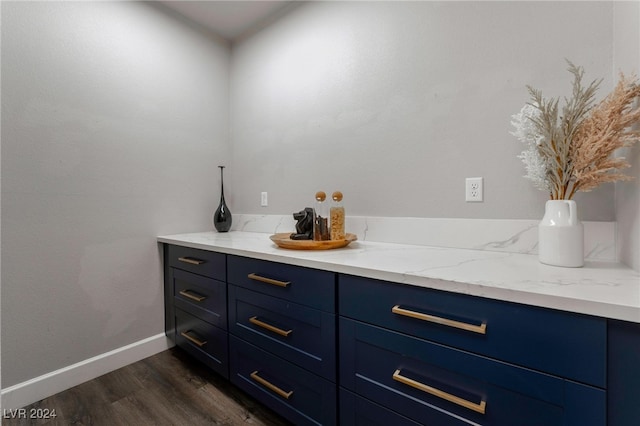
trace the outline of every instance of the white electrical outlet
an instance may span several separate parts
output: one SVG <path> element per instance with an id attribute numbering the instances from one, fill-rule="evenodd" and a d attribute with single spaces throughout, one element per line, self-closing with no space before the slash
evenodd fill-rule
<path id="1" fill-rule="evenodd" d="M 268 196 L 267 192 L 261 192 L 261 206 L 266 207 L 264 206 L 268 206 Z"/>
<path id="2" fill-rule="evenodd" d="M 466 178 L 465 185 L 465 200 L 468 202 L 483 202 L 483 177 L 475 177 L 473 178 Z"/>

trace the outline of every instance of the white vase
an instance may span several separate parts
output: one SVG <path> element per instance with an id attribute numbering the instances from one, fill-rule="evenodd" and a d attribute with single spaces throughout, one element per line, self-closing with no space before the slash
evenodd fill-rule
<path id="1" fill-rule="evenodd" d="M 548 200 L 545 206 L 545 214 L 539 225 L 539 236 L 538 249 L 540 262 L 545 264 L 566 267 L 580 267 L 584 265 L 584 232 L 582 223 L 578 220 L 576 203 L 572 200 Z"/>

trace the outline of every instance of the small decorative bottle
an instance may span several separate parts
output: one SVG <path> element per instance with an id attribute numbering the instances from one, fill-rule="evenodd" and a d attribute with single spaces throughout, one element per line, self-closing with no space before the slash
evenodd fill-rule
<path id="1" fill-rule="evenodd" d="M 330 230 L 331 240 L 345 240 L 345 212 L 344 207 L 342 203 L 343 195 L 340 191 L 335 191 L 332 195 L 333 202 L 330 209 Z"/>
<path id="2" fill-rule="evenodd" d="M 313 241 L 321 241 L 330 240 L 330 236 L 328 218 L 328 213 L 327 204 L 325 203 L 326 195 L 324 191 L 318 191 L 315 196 L 316 200 L 314 211 L 313 224 Z"/>

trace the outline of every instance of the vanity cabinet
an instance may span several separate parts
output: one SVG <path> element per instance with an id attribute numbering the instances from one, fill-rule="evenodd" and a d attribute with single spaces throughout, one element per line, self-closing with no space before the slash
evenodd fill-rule
<path id="1" fill-rule="evenodd" d="M 165 328 L 167 336 L 183 349 L 221 375 L 228 378 L 228 367 L 227 296 L 226 271 L 226 255 L 218 253 L 171 245 L 164 246 L 165 265 Z"/>
<path id="2" fill-rule="evenodd" d="M 165 327 L 168 338 L 240 388 L 296 425 L 467 425 L 471 424 L 494 425 L 630 426 L 640 424 L 640 324 L 479 297 L 235 255 L 164 244 Z"/>
<path id="3" fill-rule="evenodd" d="M 608 426 L 628 426 L 640 424 L 640 324 L 621 321 L 610 320 L 608 332 L 608 348 L 610 360 L 608 371 Z"/>
<path id="4" fill-rule="evenodd" d="M 345 425 L 380 426 L 423 426 L 422 424 L 412 420 L 358 395 L 341 387 L 339 390 L 339 398 L 340 414 L 339 425 Z"/>
<path id="5" fill-rule="evenodd" d="M 314 424 L 332 425 L 337 423 L 336 364 L 336 310 L 335 273 L 235 256 L 227 256 L 228 275 L 230 350 L 231 355 L 230 380 L 244 390 L 297 425 Z"/>
<path id="6" fill-rule="evenodd" d="M 606 418 L 606 320 L 538 308 L 345 275 L 339 275 L 340 320 L 339 325 L 340 367 L 339 382 L 345 391 L 356 395 L 346 399 L 353 404 L 362 403 L 361 397 L 420 424 L 547 425 L 604 425 Z M 357 404 L 350 407 L 341 405 L 341 410 L 356 411 Z"/>

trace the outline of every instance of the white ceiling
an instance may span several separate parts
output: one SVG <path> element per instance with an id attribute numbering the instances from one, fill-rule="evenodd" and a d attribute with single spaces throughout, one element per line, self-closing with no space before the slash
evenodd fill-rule
<path id="1" fill-rule="evenodd" d="M 249 1 L 240 0 L 230 1 L 219 1 L 215 0 L 201 1 L 188 1 L 178 0 L 170 1 L 162 0 L 161 3 L 188 18 L 208 28 L 219 35 L 230 40 L 234 40 L 253 27 L 259 24 L 267 18 L 293 2 L 289 0 L 271 0 Z"/>

